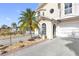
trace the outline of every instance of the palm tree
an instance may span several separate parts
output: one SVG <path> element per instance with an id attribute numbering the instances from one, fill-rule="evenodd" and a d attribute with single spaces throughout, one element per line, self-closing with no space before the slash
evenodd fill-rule
<path id="1" fill-rule="evenodd" d="M 12 32 L 11 33 L 12 28 L 10 27 L 7 28 L 9 32 L 8 33 L 10 36 L 10 45 L 12 45 L 12 36 L 11 38 Z"/>
<path id="2" fill-rule="evenodd" d="M 35 31 L 36 28 L 40 28 L 38 26 L 38 22 L 36 21 L 35 12 L 35 11 L 30 10 L 32 9 L 27 9 L 24 11 L 22 11 L 19 23 L 20 23 L 20 30 L 25 31 L 28 29 L 30 30 L 31 37 L 32 39 L 32 31 Z"/>
<path id="3" fill-rule="evenodd" d="M 12 24 L 12 28 L 15 29 L 15 33 L 17 30 L 17 25 L 14 21 Z"/>
<path id="4" fill-rule="evenodd" d="M 13 34 L 15 35 L 17 31 L 17 24 L 14 22 L 11 25 L 12 26 L 12 32 L 10 33 L 10 42 L 11 42 L 11 44 L 10 45 L 12 45 L 12 36 L 11 36 Z M 13 32 L 13 33 L 12 33 Z"/>

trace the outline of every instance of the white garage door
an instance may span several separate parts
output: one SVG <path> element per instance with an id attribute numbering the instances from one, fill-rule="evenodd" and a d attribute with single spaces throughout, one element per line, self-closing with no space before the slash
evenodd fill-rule
<path id="1" fill-rule="evenodd" d="M 56 35 L 60 37 L 72 37 L 79 38 L 79 22 L 76 22 L 72 23 L 63 23 L 58 26 L 57 27 L 56 31 Z"/>

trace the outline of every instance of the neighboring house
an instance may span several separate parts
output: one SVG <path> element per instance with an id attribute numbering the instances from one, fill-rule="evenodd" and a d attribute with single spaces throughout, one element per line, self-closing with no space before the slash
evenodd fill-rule
<path id="1" fill-rule="evenodd" d="M 35 33 L 35 35 L 41 35 L 39 36 L 46 35 L 48 39 L 52 39 L 57 36 L 58 37 L 73 37 L 73 36 L 77 38 L 78 36 L 79 38 L 79 3 L 41 3 L 43 4 L 39 4 L 38 8 L 36 10 L 37 21 L 39 22 L 39 28 L 41 28 L 37 30 L 36 28 Z"/>

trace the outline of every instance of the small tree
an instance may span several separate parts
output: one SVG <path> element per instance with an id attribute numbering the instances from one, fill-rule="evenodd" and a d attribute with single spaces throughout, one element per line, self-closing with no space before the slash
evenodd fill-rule
<path id="1" fill-rule="evenodd" d="M 14 29 L 14 32 L 17 32 L 17 25 L 14 21 L 12 24 L 12 29 Z"/>
<path id="2" fill-rule="evenodd" d="M 4 24 L 4 26 L 3 24 L 1 28 L 3 29 L 7 29 L 8 27 L 8 26 Z"/>

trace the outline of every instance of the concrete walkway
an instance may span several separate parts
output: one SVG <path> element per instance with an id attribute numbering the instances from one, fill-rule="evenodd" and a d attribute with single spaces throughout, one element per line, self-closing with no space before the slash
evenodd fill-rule
<path id="1" fill-rule="evenodd" d="M 79 40 L 78 39 L 64 38 L 56 38 L 52 40 L 48 40 L 46 41 L 35 45 L 27 48 L 25 48 L 16 52 L 9 54 L 9 56 L 15 55 L 16 56 L 72 56 L 79 55 L 78 51 L 79 53 Z"/>

